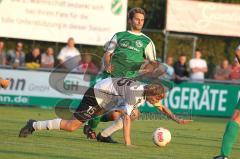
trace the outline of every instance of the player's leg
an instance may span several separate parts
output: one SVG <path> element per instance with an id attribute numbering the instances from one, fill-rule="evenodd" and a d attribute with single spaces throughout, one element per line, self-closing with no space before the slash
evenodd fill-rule
<path id="1" fill-rule="evenodd" d="M 113 116 L 118 117 L 117 120 L 114 121 L 109 127 L 105 129 L 97 135 L 97 140 L 101 142 L 116 143 L 118 143 L 112 139 L 111 136 L 114 133 L 119 130 L 123 128 L 123 122 L 121 116 L 118 116 L 121 114 L 116 114 Z M 137 109 L 133 109 L 133 110 L 130 117 L 131 117 L 132 122 L 133 121 L 139 118 L 140 114 L 139 110 Z"/>
<path id="2" fill-rule="evenodd" d="M 103 118 L 100 116 L 98 116 L 94 118 L 86 122 L 86 123 L 83 129 L 83 133 L 88 137 L 86 138 L 92 139 L 96 139 L 96 135 L 95 130 L 101 121 L 102 122 L 104 120 L 104 116 Z M 90 80 L 92 81 L 91 84 L 92 87 L 99 81 L 106 78 L 110 77 L 110 74 L 105 71 L 103 72 L 98 75 L 97 76 L 94 80 Z"/>
<path id="3" fill-rule="evenodd" d="M 237 106 L 231 119 L 227 124 L 226 127 L 223 137 L 221 151 L 221 156 L 218 156 L 213 159 L 224 159 L 230 156 L 233 145 L 234 144 L 237 137 L 238 132 L 240 124 L 240 101 L 239 99 Z"/>
<path id="4" fill-rule="evenodd" d="M 89 127 L 93 130 L 95 130 L 101 121 L 101 117 L 103 116 L 98 116 L 88 121 L 88 123 Z"/>
<path id="5" fill-rule="evenodd" d="M 112 112 L 108 112 L 103 115 L 99 116 L 98 116 L 94 118 L 89 121 L 88 122 L 88 123 L 93 130 L 95 130 L 100 122 L 104 122 L 113 121 L 119 118 L 120 115 L 121 117 L 121 113 L 117 111 L 110 111 Z"/>
<path id="6" fill-rule="evenodd" d="M 88 121 L 85 125 L 83 129 L 83 133 L 87 136 L 88 139 L 96 139 L 96 134 L 95 130 L 100 122 L 100 120 L 101 116 L 98 116 Z"/>
<path id="7" fill-rule="evenodd" d="M 41 121 L 31 120 L 29 120 L 25 126 L 20 130 L 19 137 L 26 137 L 31 134 L 35 131 L 46 130 L 62 130 L 69 131 L 71 132 L 76 130 L 81 126 L 83 122 L 79 121 L 79 120 L 74 118 L 71 120 L 65 120 L 58 118 L 57 119 Z"/>
<path id="8" fill-rule="evenodd" d="M 57 118 L 57 119 L 41 121 L 31 120 L 29 120 L 25 126 L 20 130 L 19 137 L 26 137 L 31 134 L 35 131 L 44 130 L 62 130 L 69 131 L 71 132 L 76 130 L 86 121 L 91 119 L 102 112 L 103 112 L 103 110 L 98 104 L 95 98 L 93 89 L 89 89 L 85 94 L 79 106 L 73 115 L 72 119 L 70 120 L 65 120 Z"/>
<path id="9" fill-rule="evenodd" d="M 119 111 L 117 115 L 116 113 L 117 113 L 116 111 L 113 115 L 114 117 L 113 119 L 115 120 L 112 125 L 105 129 L 100 133 L 102 135 L 100 136 L 106 137 L 110 136 L 115 132 L 123 128 L 122 117 L 121 119 L 122 113 L 121 115 Z M 138 117 L 139 119 L 140 113 L 138 109 L 133 109 L 133 112 L 132 110 L 131 117 L 130 115 L 132 121 L 136 120 Z"/>
<path id="10" fill-rule="evenodd" d="M 238 132 L 240 123 L 240 110 L 236 109 L 234 112 L 234 114 L 231 121 L 228 122 L 226 128 L 223 138 L 222 142 L 221 155 L 224 156 L 230 156 L 233 144 L 234 144 L 237 137 Z"/>
<path id="11" fill-rule="evenodd" d="M 116 111 L 112 111 L 110 112 L 103 114 L 105 115 L 98 116 L 88 121 L 88 122 L 84 127 L 83 131 L 84 133 L 87 137 L 87 138 L 92 139 L 96 139 L 96 135 L 95 131 L 100 122 L 104 122 L 113 121 L 117 119 L 121 116 L 121 113 Z"/>

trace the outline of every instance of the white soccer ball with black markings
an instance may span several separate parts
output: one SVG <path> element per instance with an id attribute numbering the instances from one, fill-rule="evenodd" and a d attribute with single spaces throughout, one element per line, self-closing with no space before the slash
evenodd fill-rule
<path id="1" fill-rule="evenodd" d="M 161 127 L 159 128 L 157 128 L 153 133 L 153 137 L 152 137 L 154 144 L 161 147 L 165 147 L 166 145 L 170 143 L 171 139 L 171 134 L 169 130 L 165 128 Z"/>

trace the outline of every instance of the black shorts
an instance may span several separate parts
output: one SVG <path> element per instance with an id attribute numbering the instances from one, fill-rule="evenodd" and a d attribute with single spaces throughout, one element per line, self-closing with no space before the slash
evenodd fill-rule
<path id="1" fill-rule="evenodd" d="M 99 115 L 103 114 L 103 110 L 104 111 L 98 104 L 95 97 L 94 90 L 93 88 L 89 88 L 84 95 L 84 96 L 81 102 L 73 115 L 75 118 L 82 122 L 85 122 Z"/>

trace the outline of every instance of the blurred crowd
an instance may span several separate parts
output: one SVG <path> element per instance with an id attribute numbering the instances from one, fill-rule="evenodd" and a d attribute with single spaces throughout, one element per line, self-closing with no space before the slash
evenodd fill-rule
<path id="1" fill-rule="evenodd" d="M 74 70 L 75 72 L 86 73 L 86 71 L 91 74 L 95 74 L 99 72 L 99 68 L 96 66 L 92 60 L 92 57 L 90 53 L 85 53 L 81 56 L 80 52 L 75 46 L 75 42 L 73 38 L 69 38 L 65 47 L 61 48 L 60 52 L 57 55 L 52 47 L 48 47 L 46 50 L 42 50 L 38 47 L 34 47 L 31 52 L 27 53 L 26 54 L 23 50 L 24 44 L 21 42 L 17 42 L 15 49 L 13 49 L 6 51 L 4 47 L 4 41 L 0 40 L 0 65 L 3 66 L 11 66 L 16 69 L 16 68 L 23 67 L 30 69 L 37 69 L 42 68 L 49 69 L 53 69 L 56 65 L 60 65 L 63 69 L 68 69 L 75 68 Z"/>
<path id="2" fill-rule="evenodd" d="M 93 61 L 91 53 L 85 53 L 81 55 L 79 50 L 75 46 L 75 42 L 73 38 L 69 38 L 65 47 L 61 48 L 60 53 L 56 54 L 53 48 L 49 47 L 43 51 L 37 47 L 33 48 L 31 52 L 27 53 L 26 54 L 23 50 L 24 45 L 21 41 L 17 43 L 15 49 L 13 49 L 6 51 L 4 47 L 4 41 L 0 39 L 0 65 L 4 66 L 6 65 L 11 66 L 14 68 L 25 67 L 29 69 L 36 69 L 40 68 L 51 69 L 58 65 L 59 63 L 62 68 L 74 68 L 74 72 L 97 74 L 100 70 L 99 64 Z M 208 67 L 207 60 L 203 59 L 201 50 L 197 49 L 192 59 L 187 59 L 186 54 L 180 54 L 176 62 L 172 56 L 168 56 L 166 60 L 167 71 L 165 77 L 176 82 L 180 82 L 184 80 L 201 81 L 205 79 L 205 75 L 208 71 Z M 213 79 L 221 81 L 228 80 L 240 80 L 240 65 L 237 60 L 237 58 L 233 59 L 233 63 L 230 63 L 227 58 L 223 59 L 221 63 L 215 67 L 214 72 L 212 76 Z M 240 44 L 236 50 L 235 54 L 240 60 Z"/>
<path id="3" fill-rule="evenodd" d="M 207 60 L 203 59 L 202 58 L 202 54 L 201 50 L 197 49 L 195 52 L 194 57 L 187 62 L 187 56 L 184 54 L 180 54 L 177 61 L 175 63 L 172 56 L 168 56 L 166 62 L 168 69 L 166 77 L 171 80 L 175 80 L 176 82 L 184 80 L 189 79 L 193 81 L 202 81 L 205 79 L 205 75 L 208 71 L 208 67 Z M 240 65 L 238 62 L 237 56 L 240 60 L 240 44 L 237 48 L 235 53 L 237 57 L 233 59 L 233 63 L 230 64 L 230 63 L 227 58 L 223 59 L 221 63 L 219 65 L 215 66 L 214 72 L 212 76 L 213 79 L 221 81 L 228 80 L 240 80 Z"/>

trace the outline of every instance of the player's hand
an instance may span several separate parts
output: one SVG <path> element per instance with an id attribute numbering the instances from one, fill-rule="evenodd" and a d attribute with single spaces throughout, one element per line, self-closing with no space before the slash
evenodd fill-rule
<path id="1" fill-rule="evenodd" d="M 194 120 L 188 120 L 180 119 L 179 121 L 178 119 L 178 124 L 187 124 L 193 121 Z"/>
<path id="2" fill-rule="evenodd" d="M 10 82 L 10 80 L 6 80 L 2 79 L 0 81 L 0 86 L 5 89 L 9 86 Z"/>
<path id="3" fill-rule="evenodd" d="M 113 65 L 106 65 L 105 67 L 105 71 L 109 73 L 111 73 L 113 69 Z"/>

